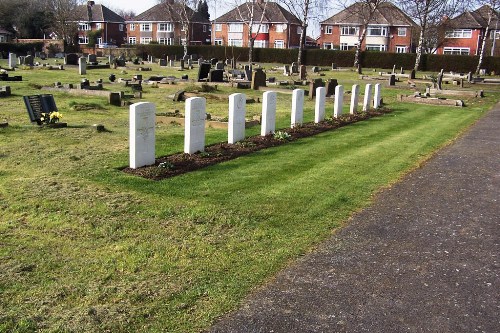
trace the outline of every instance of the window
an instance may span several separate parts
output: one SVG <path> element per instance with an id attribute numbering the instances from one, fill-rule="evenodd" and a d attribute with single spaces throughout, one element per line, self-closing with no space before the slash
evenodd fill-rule
<path id="1" fill-rule="evenodd" d="M 100 23 L 96 23 L 96 29 L 98 29 L 98 30 L 102 28 L 102 24 Z"/>
<path id="2" fill-rule="evenodd" d="M 129 44 L 133 45 L 137 43 L 137 41 L 136 37 L 129 37 L 128 40 L 128 44 Z"/>
<path id="3" fill-rule="evenodd" d="M 173 27 L 172 23 L 158 23 L 158 31 L 163 32 L 171 32 L 173 31 Z"/>
<path id="4" fill-rule="evenodd" d="M 222 31 L 222 24 L 215 24 L 215 31 Z"/>
<path id="5" fill-rule="evenodd" d="M 284 32 L 285 28 L 286 30 L 286 24 L 277 24 L 276 27 L 276 31 L 277 33 L 281 33 Z"/>
<path id="6" fill-rule="evenodd" d="M 153 30 L 151 28 L 151 23 L 143 23 L 141 24 L 140 25 L 140 31 L 149 31 Z"/>
<path id="7" fill-rule="evenodd" d="M 333 30 L 333 26 L 326 26 L 325 29 L 325 34 L 332 34 Z"/>
<path id="8" fill-rule="evenodd" d="M 297 27 L 297 34 L 300 34 L 298 35 L 302 34 L 302 27 Z"/>
<path id="9" fill-rule="evenodd" d="M 385 27 L 377 26 L 369 26 L 367 30 L 367 36 L 387 36 L 388 29 L 384 26 Z"/>
<path id="10" fill-rule="evenodd" d="M 241 39 L 229 39 L 228 42 L 228 46 L 233 46 L 242 47 L 243 44 Z"/>
<path id="11" fill-rule="evenodd" d="M 445 36 L 447 38 L 472 38 L 472 29 L 456 29 L 452 30 L 446 31 Z"/>
<path id="12" fill-rule="evenodd" d="M 79 28 L 77 28 L 81 31 L 90 31 L 91 29 L 90 24 L 88 23 L 79 23 Z"/>
<path id="13" fill-rule="evenodd" d="M 490 33 L 490 39 L 493 39 L 495 35 L 495 39 L 499 39 L 500 37 L 500 30 L 492 30 Z"/>
<path id="14" fill-rule="evenodd" d="M 88 42 L 88 37 L 86 36 L 79 36 L 79 44 L 88 44 L 89 40 Z"/>
<path id="15" fill-rule="evenodd" d="M 396 48 L 396 53 L 407 53 L 407 47 L 405 46 L 397 45 Z"/>
<path id="16" fill-rule="evenodd" d="M 406 28 L 398 28 L 398 36 L 406 36 Z"/>
<path id="17" fill-rule="evenodd" d="M 357 44 L 351 44 L 345 43 L 341 43 L 340 46 L 340 50 L 345 50 L 343 51 L 355 49 Z"/>
<path id="18" fill-rule="evenodd" d="M 259 24 L 256 24 L 252 25 L 252 32 L 257 33 L 258 30 L 258 33 L 268 33 L 268 30 L 269 28 L 267 24 L 261 24 L 259 29 Z"/>
<path id="19" fill-rule="evenodd" d="M 205 25 L 203 25 L 203 32 L 206 32 L 207 30 L 207 26 Z"/>
<path id="20" fill-rule="evenodd" d="M 274 48 L 276 48 L 283 49 L 284 47 L 284 41 L 282 40 L 275 40 L 274 44 Z"/>
<path id="21" fill-rule="evenodd" d="M 333 43 L 323 43 L 323 49 L 333 49 Z"/>
<path id="22" fill-rule="evenodd" d="M 147 44 L 151 43 L 152 39 L 151 37 L 141 37 L 140 39 L 140 43 L 143 44 Z"/>
<path id="23" fill-rule="evenodd" d="M 350 36 L 359 35 L 359 27 L 349 26 L 342 26 L 341 29 L 341 35 Z"/>
<path id="24" fill-rule="evenodd" d="M 119 24 L 119 31 L 123 31 L 124 29 L 124 24 Z"/>
<path id="25" fill-rule="evenodd" d="M 262 40 L 255 40 L 254 43 L 254 47 L 257 48 L 267 48 L 268 46 L 268 41 Z"/>
<path id="26" fill-rule="evenodd" d="M 243 32 L 243 24 L 229 24 L 229 28 L 228 31 L 231 32 Z"/>
<path id="27" fill-rule="evenodd" d="M 135 24 L 133 23 L 131 23 L 129 27 L 130 27 L 130 31 L 135 31 Z"/>
<path id="28" fill-rule="evenodd" d="M 173 39 L 171 38 L 158 38 L 157 40 L 159 44 L 166 45 L 173 45 Z"/>
<path id="29" fill-rule="evenodd" d="M 222 46 L 223 44 L 223 40 L 221 39 L 215 39 L 214 41 L 214 45 Z"/>
<path id="30" fill-rule="evenodd" d="M 103 44 L 103 40 L 102 37 L 98 37 L 97 40 L 97 44 Z"/>
<path id="31" fill-rule="evenodd" d="M 380 44 L 367 44 L 366 46 L 366 50 L 369 51 L 386 51 L 386 45 Z"/>
<path id="32" fill-rule="evenodd" d="M 463 55 L 469 55 L 470 53 L 470 48 L 451 47 L 445 47 L 443 51 L 443 54 Z"/>

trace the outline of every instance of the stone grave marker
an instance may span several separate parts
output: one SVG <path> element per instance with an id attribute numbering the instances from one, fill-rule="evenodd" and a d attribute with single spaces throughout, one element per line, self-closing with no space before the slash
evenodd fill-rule
<path id="1" fill-rule="evenodd" d="M 180 69 L 183 70 L 185 69 L 185 61 L 186 60 L 182 59 L 180 61 Z"/>
<path id="2" fill-rule="evenodd" d="M 292 62 L 291 69 L 291 73 L 294 74 L 298 74 L 299 72 L 299 68 L 297 63 L 296 62 Z"/>
<path id="3" fill-rule="evenodd" d="M 473 76 L 472 72 L 469 72 L 467 75 L 467 81 L 470 83 L 474 82 L 473 81 Z"/>
<path id="4" fill-rule="evenodd" d="M 209 78 L 208 77 L 211 69 L 211 65 L 208 63 L 201 63 L 198 73 L 198 82 L 203 81 L 204 81 Z"/>
<path id="5" fill-rule="evenodd" d="M 376 85 L 375 83 L 375 89 L 374 96 L 373 107 L 376 109 L 380 107 L 381 105 L 381 84 L 377 83 Z"/>
<path id="6" fill-rule="evenodd" d="M 300 65 L 299 72 L 300 81 L 301 80 L 305 80 L 307 75 L 306 68 L 306 66 L 304 65 Z"/>
<path id="7" fill-rule="evenodd" d="M 442 72 L 438 75 L 437 80 L 436 87 L 438 90 L 442 90 L 443 73 Z"/>
<path id="8" fill-rule="evenodd" d="M 205 98 L 199 97 L 191 97 L 186 100 L 185 107 L 185 129 L 184 148 L 184 152 L 188 154 L 193 154 L 200 151 L 203 152 L 205 147 L 205 130 L 206 108 L 206 102 Z"/>
<path id="9" fill-rule="evenodd" d="M 396 84 L 396 76 L 395 74 L 391 74 L 389 78 L 389 86 L 395 86 Z"/>
<path id="10" fill-rule="evenodd" d="M 24 65 L 25 63 L 25 56 L 19 56 L 18 59 L 18 65 Z"/>
<path id="11" fill-rule="evenodd" d="M 31 122 L 35 122 L 39 125 L 43 124 L 42 123 L 41 119 L 42 117 L 42 113 L 48 113 L 52 112 L 57 111 L 57 107 L 53 95 L 47 94 L 42 95 L 37 95 L 23 96 L 23 99 Z"/>
<path id="12" fill-rule="evenodd" d="M 268 91 L 263 94 L 262 118 L 261 127 L 261 137 L 275 132 L 276 113 L 277 99 L 277 93 L 272 91 Z"/>
<path id="13" fill-rule="evenodd" d="M 251 88 L 254 90 L 258 90 L 260 86 L 261 87 L 265 87 L 266 85 L 266 75 L 262 69 L 256 69 L 254 72 L 253 70 Z"/>
<path id="14" fill-rule="evenodd" d="M 144 102 L 131 104 L 129 111 L 130 122 L 129 139 L 130 168 L 136 169 L 143 166 L 155 164 L 155 127 L 156 109 L 154 103 Z"/>
<path id="15" fill-rule="evenodd" d="M 208 81 L 211 82 L 223 82 L 224 75 L 224 71 L 222 70 L 211 70 L 209 73 Z"/>
<path id="16" fill-rule="evenodd" d="M 224 63 L 222 62 L 217 62 L 215 65 L 215 69 L 218 70 L 224 70 Z"/>
<path id="17" fill-rule="evenodd" d="M 333 95 L 335 91 L 336 86 L 337 88 L 338 83 L 337 79 L 329 79 L 326 83 L 325 88 L 326 86 L 326 97 L 329 97 Z"/>
<path id="18" fill-rule="evenodd" d="M 290 75 L 290 66 L 288 65 L 284 65 L 284 70 L 283 75 L 288 76 Z"/>
<path id="19" fill-rule="evenodd" d="M 404 73 L 404 69 L 402 66 L 400 69 L 400 74 L 404 74 L 405 72 Z"/>
<path id="20" fill-rule="evenodd" d="M 315 73 L 319 73 L 319 71 L 320 71 L 318 66 L 313 66 L 312 68 L 312 72 Z"/>
<path id="21" fill-rule="evenodd" d="M 396 65 L 395 64 L 393 65 L 392 74 L 395 74 L 396 70 Z"/>
<path id="22" fill-rule="evenodd" d="M 211 58 L 210 61 L 211 65 L 214 66 L 218 63 L 219 60 L 216 58 Z"/>
<path id="23" fill-rule="evenodd" d="M 304 90 L 302 89 L 294 89 L 292 95 L 292 103 L 291 122 L 291 126 L 292 128 L 298 125 L 302 125 L 303 121 L 303 114 L 304 94 Z"/>
<path id="24" fill-rule="evenodd" d="M 86 58 L 82 57 L 79 60 L 79 74 L 82 75 L 86 75 L 87 64 L 86 63 Z"/>
<path id="25" fill-rule="evenodd" d="M 334 111 L 334 117 L 337 118 L 341 115 L 342 115 L 343 107 L 343 105 L 344 89 L 342 85 L 338 85 L 335 89 Z"/>
<path id="26" fill-rule="evenodd" d="M 315 79 L 309 83 L 309 99 L 313 100 L 312 99 L 314 98 L 318 87 L 324 87 L 324 83 L 322 79 Z"/>
<path id="27" fill-rule="evenodd" d="M 336 63 L 332 63 L 332 68 L 331 66 L 332 70 L 336 70 L 337 68 L 337 67 Z"/>
<path id="28" fill-rule="evenodd" d="M 94 54 L 89 54 L 87 57 L 87 59 L 88 63 L 93 65 L 96 64 L 97 64 L 97 56 Z"/>
<path id="29" fill-rule="evenodd" d="M 164 67 L 168 66 L 167 65 L 167 60 L 165 59 L 160 59 L 159 62 L 159 66 Z"/>
<path id="30" fill-rule="evenodd" d="M 9 53 L 8 66 L 11 69 L 16 67 L 17 65 L 17 57 L 15 53 Z"/>
<path id="31" fill-rule="evenodd" d="M 175 65 L 175 61 L 173 60 L 169 60 L 169 67 L 174 67 Z"/>
<path id="32" fill-rule="evenodd" d="M 245 128 L 246 98 L 245 94 L 240 93 L 236 93 L 229 96 L 229 106 L 228 129 L 228 143 L 233 144 L 244 139 L 245 137 Z"/>
<path id="33" fill-rule="evenodd" d="M 413 70 L 410 72 L 410 79 L 413 80 L 416 78 L 416 73 L 415 69 L 411 69 Z"/>
<path id="34" fill-rule="evenodd" d="M 319 122 L 324 120 L 325 118 L 325 109 L 326 89 L 323 87 L 317 87 L 316 90 L 315 112 L 315 123 L 319 123 Z"/>
<path id="35" fill-rule="evenodd" d="M 72 53 L 68 54 L 67 54 L 64 59 L 64 64 L 67 65 L 78 65 L 79 63 L 79 58 L 78 54 Z"/>
<path id="36" fill-rule="evenodd" d="M 363 103 L 363 111 L 366 112 L 370 110 L 371 94 L 372 86 L 371 84 L 367 84 L 365 88 L 365 91 Z"/>
<path id="37" fill-rule="evenodd" d="M 34 57 L 30 55 L 29 55 L 25 57 L 24 64 L 27 66 L 33 67 L 34 63 Z"/>
<path id="38" fill-rule="evenodd" d="M 359 98 L 360 86 L 356 84 L 355 83 L 352 87 L 351 101 L 350 108 L 350 114 L 356 114 L 358 109 Z"/>

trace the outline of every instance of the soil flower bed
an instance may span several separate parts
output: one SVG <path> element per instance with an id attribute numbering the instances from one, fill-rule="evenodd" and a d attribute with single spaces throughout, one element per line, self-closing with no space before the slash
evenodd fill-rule
<path id="1" fill-rule="evenodd" d="M 311 136 L 328 131 L 353 123 L 382 115 L 391 112 L 391 109 L 381 108 L 383 109 L 373 110 L 352 115 L 348 114 L 337 118 L 328 119 L 318 123 L 307 123 L 293 128 L 289 128 L 276 131 L 279 135 L 270 134 L 265 136 L 255 136 L 249 137 L 235 144 L 229 144 L 225 142 L 218 143 L 205 147 L 205 151 L 194 154 L 179 153 L 157 158 L 155 164 L 135 169 L 127 168 L 122 169 L 123 172 L 153 180 L 159 180 L 176 176 L 182 174 L 197 170 L 242 156 L 257 151 L 271 147 L 279 146 L 298 139 Z"/>

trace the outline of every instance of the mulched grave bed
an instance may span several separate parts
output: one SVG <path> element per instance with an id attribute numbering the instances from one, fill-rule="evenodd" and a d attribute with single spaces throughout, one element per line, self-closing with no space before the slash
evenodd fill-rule
<path id="1" fill-rule="evenodd" d="M 229 144 L 225 142 L 218 143 L 205 147 L 205 151 L 192 154 L 179 153 L 167 156 L 157 158 L 154 165 L 142 167 L 137 169 L 127 168 L 122 169 L 123 172 L 153 180 L 159 180 L 172 177 L 189 172 L 197 170 L 226 161 L 264 149 L 271 147 L 279 146 L 298 139 L 311 136 L 338 128 L 349 124 L 390 113 L 390 109 L 381 108 L 383 109 L 374 110 L 353 115 L 344 115 L 339 118 L 334 118 L 323 121 L 319 123 L 306 123 L 300 126 L 280 130 L 276 132 L 285 132 L 289 134 L 289 137 L 285 139 L 280 139 L 271 134 L 266 136 L 255 136 L 246 138 L 242 141 L 235 144 Z"/>

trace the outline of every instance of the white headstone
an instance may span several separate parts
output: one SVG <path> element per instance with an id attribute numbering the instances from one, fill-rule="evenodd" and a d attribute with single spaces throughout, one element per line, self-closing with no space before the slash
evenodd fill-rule
<path id="1" fill-rule="evenodd" d="M 337 118 L 342 114 L 343 105 L 344 89 L 342 85 L 338 85 L 335 89 L 334 109 L 334 117 Z"/>
<path id="2" fill-rule="evenodd" d="M 228 130 L 228 143 L 233 144 L 244 139 L 245 137 L 245 116 L 246 98 L 245 94 L 240 93 L 236 93 L 229 96 L 229 107 Z"/>
<path id="3" fill-rule="evenodd" d="M 82 57 L 80 58 L 79 59 L 79 74 L 81 75 L 85 75 L 87 67 L 86 58 Z"/>
<path id="4" fill-rule="evenodd" d="M 363 104 L 363 109 L 361 109 L 365 112 L 369 111 L 370 107 L 371 97 L 371 84 L 367 84 L 365 88 L 365 92 Z"/>
<path id="5" fill-rule="evenodd" d="M 15 53 L 9 53 L 9 55 L 8 64 L 9 68 L 15 68 L 17 65 L 17 57 Z"/>
<path id="6" fill-rule="evenodd" d="M 350 109 L 350 114 L 356 114 L 358 109 L 359 98 L 360 86 L 356 84 L 352 86 L 352 91 Z"/>
<path id="7" fill-rule="evenodd" d="M 156 111 L 154 103 L 144 102 L 131 104 L 129 111 L 130 123 L 129 138 L 130 168 L 138 168 L 142 166 L 154 164 L 155 162 L 155 119 Z"/>
<path id="8" fill-rule="evenodd" d="M 319 122 L 324 120 L 325 118 L 325 107 L 326 89 L 323 87 L 318 87 L 316 90 L 315 112 L 315 123 L 319 123 Z"/>
<path id="9" fill-rule="evenodd" d="M 376 109 L 380 107 L 381 103 L 381 84 L 377 83 L 376 85 L 375 83 L 375 89 L 374 96 L 373 107 Z"/>
<path id="10" fill-rule="evenodd" d="M 199 97 L 190 97 L 185 102 L 185 129 L 184 152 L 188 154 L 193 154 L 199 151 L 204 151 L 205 145 L 205 136 L 206 102 L 205 98 Z"/>
<path id="11" fill-rule="evenodd" d="M 291 122 L 291 126 L 292 128 L 297 125 L 301 125 L 303 122 L 303 114 L 304 94 L 304 90 L 300 89 L 295 89 L 294 91 L 293 89 L 292 100 L 292 107 Z"/>
<path id="12" fill-rule="evenodd" d="M 263 94 L 262 120 L 261 127 L 261 137 L 271 133 L 274 133 L 275 129 L 276 115 L 277 93 L 272 91 L 268 91 Z"/>

